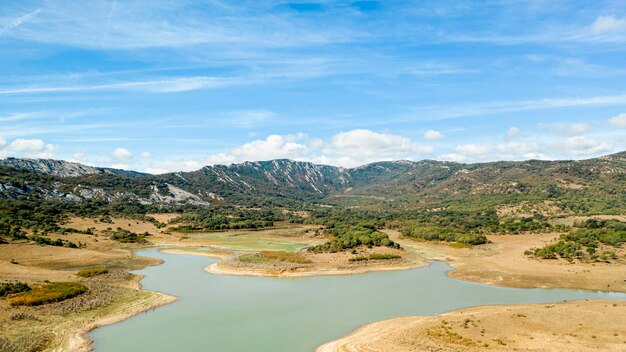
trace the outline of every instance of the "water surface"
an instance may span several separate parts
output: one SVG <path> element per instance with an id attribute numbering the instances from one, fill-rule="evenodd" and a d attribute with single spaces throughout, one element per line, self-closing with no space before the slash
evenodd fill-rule
<path id="1" fill-rule="evenodd" d="M 327 276 L 296 278 L 276 278 L 233 276 L 209 274 L 203 270 L 205 266 L 218 260 L 205 257 L 167 254 L 153 248 L 137 251 L 137 255 L 156 257 L 166 261 L 163 265 L 147 268 L 137 272 L 146 276 L 142 282 L 145 289 L 159 291 L 177 296 L 179 300 L 174 303 L 134 317 L 123 322 L 95 329 L 90 335 L 96 352 L 218 351 L 295 352 L 302 351 L 309 352 L 325 342 L 343 336 L 363 324 L 401 316 L 414 315 L 433 315 L 470 306 L 494 304 L 539 303 L 583 299 L 615 299 L 626 300 L 626 294 L 562 289 L 519 289 L 498 287 L 452 279 L 444 275 L 451 267 L 438 261 L 428 267 L 402 271 L 380 272 L 343 276 Z"/>

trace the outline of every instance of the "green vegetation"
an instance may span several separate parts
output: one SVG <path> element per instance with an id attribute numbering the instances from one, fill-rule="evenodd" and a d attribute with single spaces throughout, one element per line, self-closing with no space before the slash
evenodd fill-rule
<path id="1" fill-rule="evenodd" d="M 22 305 L 29 306 L 33 306 L 56 302 L 62 301 L 82 294 L 88 291 L 87 287 L 81 284 L 70 282 L 59 282 L 55 283 L 48 283 L 30 290 L 13 295 L 10 299 L 11 306 L 17 306 Z"/>
<path id="2" fill-rule="evenodd" d="M 366 223 L 351 224 L 339 223 L 330 223 L 322 232 L 326 235 L 330 235 L 335 238 L 323 244 L 311 247 L 309 251 L 316 252 L 329 252 L 333 253 L 355 248 L 362 245 L 366 246 L 370 248 L 376 246 L 383 246 L 400 249 L 400 245 L 394 242 L 386 235 L 376 230 L 375 225 Z"/>
<path id="3" fill-rule="evenodd" d="M 581 260 L 608 261 L 618 259 L 616 253 L 612 248 L 620 248 L 626 241 L 626 222 L 622 222 L 617 220 L 601 220 L 591 219 L 574 225 L 578 228 L 560 236 L 558 242 L 544 247 L 526 251 L 526 254 L 543 259 L 553 259 L 562 258 L 570 260 L 576 259 Z"/>
<path id="4" fill-rule="evenodd" d="M 307 264 L 312 262 L 310 260 L 300 253 L 285 252 L 279 251 L 263 251 L 253 254 L 246 254 L 239 257 L 239 261 L 245 263 L 262 263 L 268 261 L 276 261 L 292 263 L 297 264 Z"/>
<path id="5" fill-rule="evenodd" d="M 35 236 L 37 235 L 28 237 L 28 239 L 29 239 L 40 245 L 57 246 L 62 247 L 75 248 L 79 248 L 83 247 L 83 244 L 79 243 L 79 244 L 69 241 L 58 238 L 55 240 L 50 239 L 46 237 L 40 236 Z"/>
<path id="6" fill-rule="evenodd" d="M 108 269 L 104 268 L 91 268 L 89 269 L 83 269 L 77 272 L 76 276 L 87 278 L 93 277 L 109 273 Z"/>
<path id="7" fill-rule="evenodd" d="M 14 283 L 4 283 L 0 284 L 0 297 L 5 297 L 9 295 L 30 291 L 32 289 L 26 284 L 21 282 L 18 282 Z"/>
<path id="8" fill-rule="evenodd" d="M 231 206 L 222 206 L 218 207 L 203 208 L 183 214 L 179 217 L 172 220 L 171 224 L 180 224 L 180 225 L 169 228 L 170 231 L 185 232 L 217 231 L 222 230 L 245 229 L 258 229 L 272 227 L 276 221 L 284 221 L 289 219 L 289 217 L 272 208 L 264 208 L 259 210 L 247 209 L 243 209 Z"/>
<path id="9" fill-rule="evenodd" d="M 115 240 L 122 243 L 146 243 L 145 237 L 150 236 L 150 234 L 146 232 L 142 234 L 138 234 L 118 227 L 116 230 L 111 232 L 111 239 Z"/>
<path id="10" fill-rule="evenodd" d="M 368 257 L 364 256 L 356 256 L 358 257 L 349 258 L 348 260 L 351 262 L 356 262 L 367 261 L 368 259 Z"/>
<path id="11" fill-rule="evenodd" d="M 364 256 L 359 256 L 351 258 L 349 258 L 350 263 L 351 262 L 358 262 L 372 260 L 389 260 L 400 259 L 401 257 L 400 255 L 390 254 L 370 254 L 368 257 Z"/>
<path id="12" fill-rule="evenodd" d="M 390 254 L 371 254 L 369 257 L 370 260 L 387 260 L 400 259 L 401 257 L 400 255 Z"/>
<path id="13" fill-rule="evenodd" d="M 488 242 L 487 238 L 483 235 L 479 234 L 463 233 L 447 228 L 406 228 L 401 231 L 404 236 L 430 241 L 439 241 L 454 242 L 471 245 L 477 245 L 484 244 Z"/>
<path id="14" fill-rule="evenodd" d="M 322 224 L 326 227 L 318 229 L 318 234 L 332 238 L 326 243 L 308 248 L 312 253 L 329 252 L 333 253 L 355 248 L 359 246 L 366 246 L 370 248 L 377 246 L 384 246 L 392 248 L 401 249 L 400 245 L 392 241 L 387 235 L 377 231 L 385 226 L 386 221 L 382 213 L 377 212 L 361 211 L 349 209 L 344 210 L 340 209 L 318 209 L 312 213 L 310 217 L 306 219 L 306 223 Z"/>

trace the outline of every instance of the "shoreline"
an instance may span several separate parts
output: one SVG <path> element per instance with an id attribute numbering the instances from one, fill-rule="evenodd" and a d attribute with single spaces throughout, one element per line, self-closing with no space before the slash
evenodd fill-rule
<path id="1" fill-rule="evenodd" d="M 169 254 L 202 256 L 220 259 L 218 262 L 207 265 L 204 269 L 207 273 L 221 275 L 291 278 L 317 276 L 347 275 L 400 270 L 410 270 L 430 265 L 425 257 L 422 261 L 400 266 L 376 266 L 353 269 L 315 270 L 296 272 L 285 271 L 276 273 L 242 269 L 237 267 L 225 267 L 222 263 L 226 260 L 231 259 L 234 255 L 226 251 L 205 252 L 195 251 L 188 251 L 178 248 L 166 247 L 158 251 Z M 64 343 L 51 351 L 68 351 L 75 352 L 92 351 L 93 342 L 86 334 L 99 327 L 120 322 L 147 311 L 176 301 L 177 297 L 156 291 L 144 290 L 140 282 L 144 277 L 137 275 L 134 288 L 141 293 L 150 295 L 131 304 L 122 303 L 115 309 L 116 313 L 107 315 L 91 321 L 81 327 L 78 331 L 74 331 Z M 396 329 L 413 327 L 428 319 L 434 319 L 461 311 L 487 309 L 492 309 L 496 307 L 530 307 L 535 304 L 521 304 L 519 305 L 498 305 L 469 307 L 432 316 L 418 317 L 420 316 L 400 317 L 366 324 L 359 327 L 352 332 L 336 340 L 328 342 L 317 348 L 316 352 L 344 351 L 351 350 L 340 344 L 348 342 L 348 347 L 354 345 L 368 344 L 370 340 L 382 337 L 386 333 L 392 330 L 383 327 L 401 320 L 401 325 L 394 325 Z M 487 283 L 475 280 L 466 280 L 449 274 L 459 269 L 454 264 L 455 258 L 436 258 L 431 260 L 441 261 L 453 268 L 444 274 L 451 278 L 495 286 L 516 287 L 512 285 L 502 285 L 502 282 L 494 283 Z M 367 339 L 361 340 L 353 340 L 358 336 L 362 335 L 367 331 Z M 75 321 L 69 321 L 68 325 L 75 324 Z M 160 246 L 148 246 L 154 248 Z M 371 328 L 374 332 L 370 333 Z"/>
<path id="2" fill-rule="evenodd" d="M 66 342 L 66 346 L 59 347 L 52 350 L 53 352 L 62 351 L 76 352 L 93 351 L 93 347 L 94 341 L 87 336 L 90 332 L 100 327 L 121 322 L 148 311 L 171 303 L 177 300 L 177 297 L 165 294 L 160 292 L 147 290 L 142 290 L 142 292 L 148 293 L 153 296 L 152 299 L 140 302 L 135 305 L 128 306 L 124 306 L 124 311 L 117 314 L 102 317 L 89 323 L 72 334 L 72 335 Z"/>
<path id="3" fill-rule="evenodd" d="M 62 339 L 63 343 L 50 350 L 53 352 L 88 352 L 93 351 L 93 347 L 94 341 L 87 335 L 92 331 L 100 327 L 113 324 L 118 323 L 153 309 L 172 303 L 178 299 L 176 296 L 166 294 L 161 292 L 143 289 L 141 281 L 145 276 L 136 274 L 133 283 L 133 289 L 137 291 L 136 294 L 148 296 L 139 298 L 130 302 L 119 302 L 113 313 L 104 315 L 90 320 L 84 325 L 81 321 L 71 320 L 62 325 L 57 326 L 55 330 L 63 329 L 76 324 L 82 324 L 79 328 L 70 333 L 68 337 Z M 161 266 L 164 262 L 157 264 Z"/>
<path id="4" fill-rule="evenodd" d="M 527 304 L 482 305 L 458 309 L 431 316 L 403 316 L 361 325 L 348 334 L 323 344 L 316 348 L 314 352 L 381 351 L 414 351 L 415 346 L 430 350 L 453 351 L 461 350 L 480 351 L 485 349 L 503 351 L 520 348 L 531 350 L 542 346 L 545 351 L 559 351 L 569 349 L 557 344 L 578 346 L 575 350 L 619 351 L 612 346 L 622 346 L 623 336 L 616 332 L 626 333 L 626 322 L 610 330 L 614 337 L 601 336 L 602 329 L 607 327 L 598 327 L 593 323 L 591 328 L 587 324 L 582 328 L 571 323 L 566 329 L 562 326 L 552 325 L 546 320 L 559 319 L 558 315 L 571 316 L 575 313 L 590 316 L 594 319 L 602 321 L 610 314 L 620 317 L 626 309 L 626 300 L 601 300 L 579 300 L 562 302 Z M 477 334 L 468 333 L 468 320 L 472 324 L 482 324 L 485 320 L 489 323 L 497 322 L 504 333 L 495 329 L 495 336 L 504 335 L 509 339 L 508 345 L 499 338 L 491 338 L 490 343 L 496 342 L 495 346 L 487 346 L 479 344 L 489 339 L 484 337 L 485 329 L 480 332 L 479 343 L 475 341 Z M 540 321 L 540 325 L 514 321 L 529 318 Z M 514 337 L 507 335 L 507 329 L 515 331 L 518 335 Z M 455 331 L 455 324 L 463 329 L 456 329 L 460 334 Z M 595 328 L 600 332 L 585 330 Z M 522 345 L 514 348 L 511 344 Z M 439 329 L 445 334 L 438 334 Z M 481 328 L 474 325 L 475 330 Z M 575 334 L 568 330 L 576 330 Z"/>
<path id="5" fill-rule="evenodd" d="M 428 266 L 430 264 L 426 261 L 394 266 L 372 265 L 374 266 L 352 269 L 342 269 L 320 270 L 320 269 L 301 271 L 290 271 L 286 270 L 278 272 L 273 272 L 240 268 L 223 264 L 224 260 L 231 259 L 233 255 L 223 252 L 219 253 L 209 252 L 188 252 L 180 249 L 170 248 L 161 250 L 162 253 L 181 255 L 188 255 L 203 256 L 220 259 L 220 261 L 207 265 L 204 269 L 207 273 L 219 275 L 249 276 L 258 277 L 290 278 L 319 276 L 338 276 L 363 274 L 373 272 L 379 272 L 403 270 L 409 270 Z"/>

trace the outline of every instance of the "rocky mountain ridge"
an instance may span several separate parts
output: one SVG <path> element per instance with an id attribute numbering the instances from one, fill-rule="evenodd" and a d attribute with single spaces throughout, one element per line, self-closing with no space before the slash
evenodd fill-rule
<path id="1" fill-rule="evenodd" d="M 0 161 L 0 197 L 8 198 L 41 197 L 66 201 L 99 200 L 107 202 L 124 201 L 146 204 L 183 204 L 206 205 L 222 202 L 247 206 L 297 206 L 303 203 L 321 203 L 356 206 L 393 206 L 426 205 L 444 202 L 451 204 L 460 199 L 489 200 L 497 201 L 562 199 L 596 198 L 605 203 L 610 202 L 622 203 L 626 198 L 626 152 L 579 161 L 544 161 L 534 160 L 514 162 L 507 161 L 472 164 L 427 160 L 417 161 L 387 161 L 374 163 L 350 169 L 283 159 L 235 164 L 206 166 L 196 171 L 151 175 L 128 171 L 93 167 L 63 161 L 22 159 L 11 158 Z"/>

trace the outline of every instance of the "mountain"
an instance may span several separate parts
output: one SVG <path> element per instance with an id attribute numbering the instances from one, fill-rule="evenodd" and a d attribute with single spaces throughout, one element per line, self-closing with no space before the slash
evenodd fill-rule
<path id="1" fill-rule="evenodd" d="M 626 209 L 626 152 L 579 161 L 509 161 L 469 164 L 429 160 L 417 161 L 383 161 L 350 169 L 282 159 L 226 165 L 206 166 L 196 171 L 151 175 L 128 171 L 93 167 L 63 161 L 20 159 L 11 158 L 0 160 L 0 197 L 20 198 L 29 197 L 55 198 L 70 201 L 93 199 L 109 202 L 122 200 L 147 204 L 160 204 L 167 203 L 205 205 L 224 202 L 247 206 L 265 206 L 269 205 L 295 207 L 305 204 L 324 203 L 340 206 L 359 206 L 409 209 L 413 207 L 487 207 L 504 204 L 551 202 L 558 206 L 577 211 L 599 211 Z"/>
<path id="2" fill-rule="evenodd" d="M 18 169 L 26 170 L 41 174 L 53 175 L 63 177 L 70 177 L 94 174 L 101 174 L 106 173 L 128 177 L 134 177 L 145 176 L 149 174 L 134 171 L 130 171 L 111 168 L 104 168 L 88 166 L 78 163 L 59 160 L 47 159 L 10 158 L 0 159 L 0 165 Z"/>

